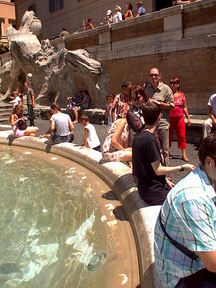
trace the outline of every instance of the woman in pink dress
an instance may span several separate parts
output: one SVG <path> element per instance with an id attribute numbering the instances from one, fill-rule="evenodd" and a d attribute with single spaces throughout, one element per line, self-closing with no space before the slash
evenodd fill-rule
<path id="1" fill-rule="evenodd" d="M 129 148 L 129 128 L 127 122 L 125 118 L 120 118 L 115 121 L 112 125 L 108 132 L 107 136 L 103 145 L 102 151 L 103 159 L 107 161 L 128 161 L 128 162 L 132 160 L 132 150 L 130 146 Z"/>
<path id="2" fill-rule="evenodd" d="M 188 128 L 190 125 L 190 118 L 187 107 L 184 93 L 180 91 L 180 82 L 178 78 L 172 78 L 170 82 L 170 86 L 173 92 L 174 98 L 175 107 L 170 112 L 170 118 L 169 139 L 169 146 L 171 147 L 172 138 L 174 129 L 176 129 L 176 132 L 178 144 L 178 148 L 182 150 L 182 159 L 186 162 L 190 161 L 189 160 L 186 154 L 186 143 L 185 128 L 184 115 L 186 116 L 187 120 Z"/>

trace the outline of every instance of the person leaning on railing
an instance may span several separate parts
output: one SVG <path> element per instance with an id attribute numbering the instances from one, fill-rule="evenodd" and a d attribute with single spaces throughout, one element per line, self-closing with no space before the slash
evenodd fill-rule
<path id="1" fill-rule="evenodd" d="M 195 2 L 198 0 L 173 0 L 173 6 L 183 4 L 187 4 L 190 3 Z"/>

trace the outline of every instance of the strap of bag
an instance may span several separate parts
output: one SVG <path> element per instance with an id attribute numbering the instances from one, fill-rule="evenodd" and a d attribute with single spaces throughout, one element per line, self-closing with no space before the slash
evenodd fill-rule
<path id="1" fill-rule="evenodd" d="M 166 231 L 163 223 L 162 222 L 161 216 L 161 212 L 160 210 L 159 217 L 160 225 L 162 230 L 171 243 L 172 244 L 179 250 L 184 254 L 190 258 L 194 261 L 199 261 L 199 257 L 192 251 L 191 251 L 187 248 L 181 244 L 176 241 L 177 240 L 172 239 Z"/>

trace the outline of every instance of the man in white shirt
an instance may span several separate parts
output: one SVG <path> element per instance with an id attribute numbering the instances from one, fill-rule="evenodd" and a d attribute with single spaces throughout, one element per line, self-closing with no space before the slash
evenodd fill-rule
<path id="1" fill-rule="evenodd" d="M 210 96 L 208 103 L 208 113 L 209 117 L 203 124 L 203 138 L 206 138 L 211 132 L 212 128 L 216 130 L 216 93 Z"/>

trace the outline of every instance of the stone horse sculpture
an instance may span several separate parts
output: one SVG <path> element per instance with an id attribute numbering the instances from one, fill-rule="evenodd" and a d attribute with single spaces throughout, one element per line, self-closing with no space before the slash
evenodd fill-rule
<path id="1" fill-rule="evenodd" d="M 83 50 L 70 51 L 64 48 L 56 53 L 49 40 L 42 40 L 40 43 L 42 26 L 40 20 L 36 18 L 33 11 L 28 11 L 24 13 L 19 31 L 10 26 L 7 31 L 10 48 L 11 60 L 3 65 L 1 69 L 0 76 L 2 80 L 2 90 L 5 99 L 16 85 L 21 87 L 25 80 L 29 81 L 35 93 L 36 99 L 36 103 L 42 105 L 49 105 L 56 101 L 61 105 L 65 105 L 67 96 L 73 96 L 78 90 L 87 90 L 90 97 L 92 106 L 99 108 L 103 107 L 104 100 L 107 93 L 106 85 L 109 80 L 109 76 L 102 68 L 101 63 L 90 57 L 87 51 Z"/>

